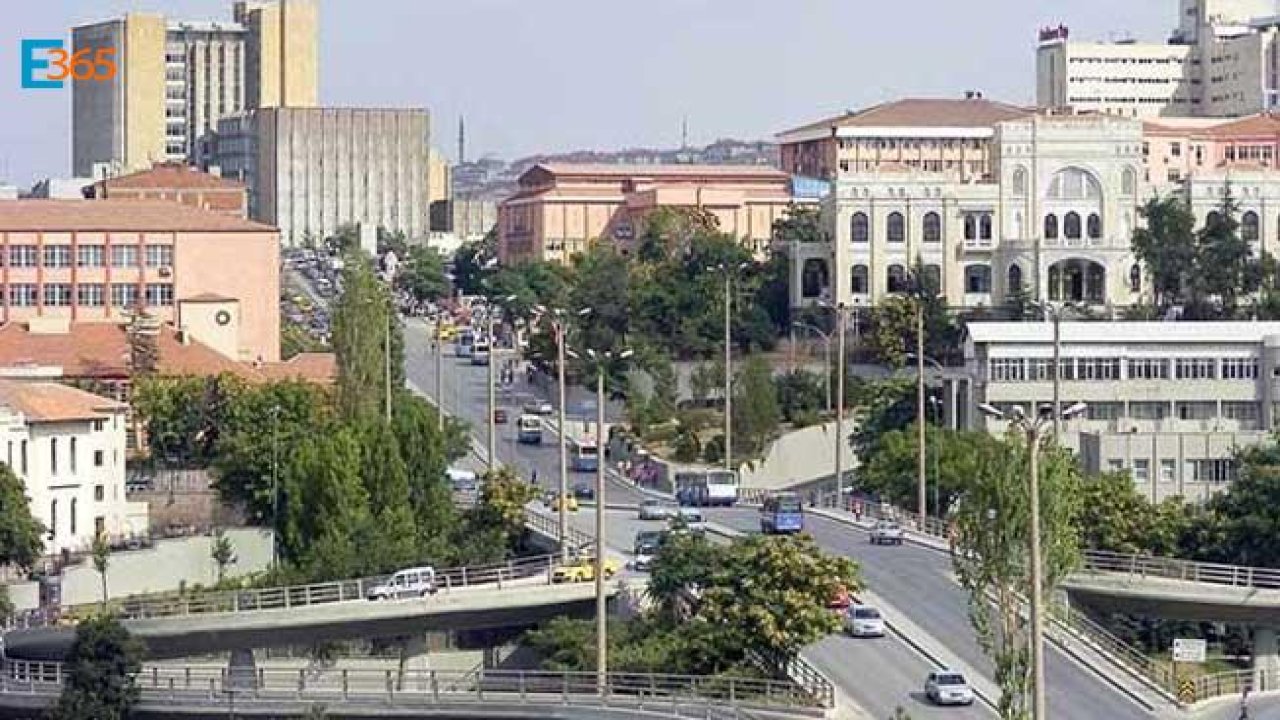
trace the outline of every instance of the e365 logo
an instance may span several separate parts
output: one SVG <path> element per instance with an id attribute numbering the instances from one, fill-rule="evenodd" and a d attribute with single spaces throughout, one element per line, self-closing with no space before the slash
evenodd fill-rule
<path id="1" fill-rule="evenodd" d="M 21 87 L 25 89 L 56 89 L 64 87 L 65 79 L 103 81 L 114 79 L 117 72 L 114 47 L 84 48 L 68 55 L 63 39 L 22 39 L 21 44 Z M 43 71 L 43 75 L 38 77 L 37 71 Z"/>

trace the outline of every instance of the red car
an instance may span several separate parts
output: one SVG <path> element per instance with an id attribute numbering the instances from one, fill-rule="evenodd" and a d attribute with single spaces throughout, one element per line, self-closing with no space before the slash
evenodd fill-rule
<path id="1" fill-rule="evenodd" d="M 851 596 L 847 589 L 843 586 L 839 586 L 836 590 L 833 596 L 829 602 L 828 607 L 833 610 L 843 611 L 850 607 L 852 600 Z"/>
<path id="2" fill-rule="evenodd" d="M 508 415 L 506 410 L 502 408 L 496 408 L 494 411 L 494 422 L 497 424 L 505 424 L 508 420 Z"/>

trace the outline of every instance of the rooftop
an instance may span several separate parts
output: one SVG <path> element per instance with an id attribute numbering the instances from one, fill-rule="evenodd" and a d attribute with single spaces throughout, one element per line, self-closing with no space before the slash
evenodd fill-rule
<path id="1" fill-rule="evenodd" d="M 1024 117 L 1033 113 L 1032 109 L 977 97 L 956 99 L 930 98 L 908 98 L 880 104 L 858 111 L 849 111 L 843 114 L 781 132 L 778 137 L 791 134 L 846 127 L 991 127 L 1000 122 Z"/>
<path id="2" fill-rule="evenodd" d="M 790 176 L 774 167 L 751 165 L 673 164 L 640 164 L 634 165 L 603 163 L 542 163 L 529 168 L 526 174 L 540 169 L 545 172 L 558 176 L 651 177 L 657 178 L 666 177 L 680 178 L 699 177 L 747 177 L 776 180 L 785 180 Z"/>
<path id="3" fill-rule="evenodd" d="M 306 352 L 298 354 L 283 362 L 257 365 L 257 370 L 273 380 L 300 379 L 321 384 L 332 384 L 336 381 L 338 372 L 336 355 L 332 353 Z"/>
<path id="4" fill-rule="evenodd" d="M 211 189 L 244 190 L 246 186 L 241 183 L 202 171 L 196 168 L 177 163 L 157 163 L 150 169 L 99 181 L 108 191 L 119 188 L 136 189 Z"/>
<path id="5" fill-rule="evenodd" d="M 0 232 L 68 231 L 161 232 L 277 232 L 273 227 L 228 215 L 195 208 L 171 201 L 134 200 L 130 199 L 78 200 L 47 199 L 25 200 L 0 200 Z"/>
<path id="6" fill-rule="evenodd" d="M 0 380 L 0 404 L 22 413 L 31 422 L 59 422 L 95 419 L 124 410 L 126 406 L 119 402 L 59 383 L 42 381 Z"/>
<path id="7" fill-rule="evenodd" d="M 1187 345 L 1233 343 L 1258 343 L 1268 336 L 1280 336 L 1280 322 L 1225 321 L 1221 322 L 1098 321 L 1076 322 L 1063 321 L 1060 327 L 1062 344 L 1109 344 L 1132 345 L 1136 344 Z M 1053 340 L 1053 324 L 1049 322 L 972 322 L 967 325 L 968 337 L 976 344 L 1051 344 Z"/>

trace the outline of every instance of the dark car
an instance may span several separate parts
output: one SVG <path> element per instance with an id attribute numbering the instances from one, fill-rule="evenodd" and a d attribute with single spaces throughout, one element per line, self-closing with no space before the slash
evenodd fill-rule
<path id="1" fill-rule="evenodd" d="M 494 422 L 498 424 L 505 424 L 508 420 L 508 414 L 505 408 L 496 408 L 494 411 Z"/>
<path id="2" fill-rule="evenodd" d="M 576 483 L 572 489 L 573 495 L 580 500 L 592 500 L 595 496 L 595 489 L 593 485 L 586 483 Z"/>

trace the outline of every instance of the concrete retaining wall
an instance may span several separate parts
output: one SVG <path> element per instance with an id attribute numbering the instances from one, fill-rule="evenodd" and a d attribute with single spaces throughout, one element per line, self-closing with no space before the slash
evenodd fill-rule
<path id="1" fill-rule="evenodd" d="M 764 459 L 741 469 L 742 487 L 772 489 L 780 489 L 834 475 L 835 433 L 836 423 L 808 427 L 785 434 L 773 443 Z M 843 466 L 847 471 L 857 466 L 857 459 L 847 441 L 839 443 L 843 454 Z M 853 423 L 846 420 L 844 430 L 846 436 L 853 432 Z"/>

